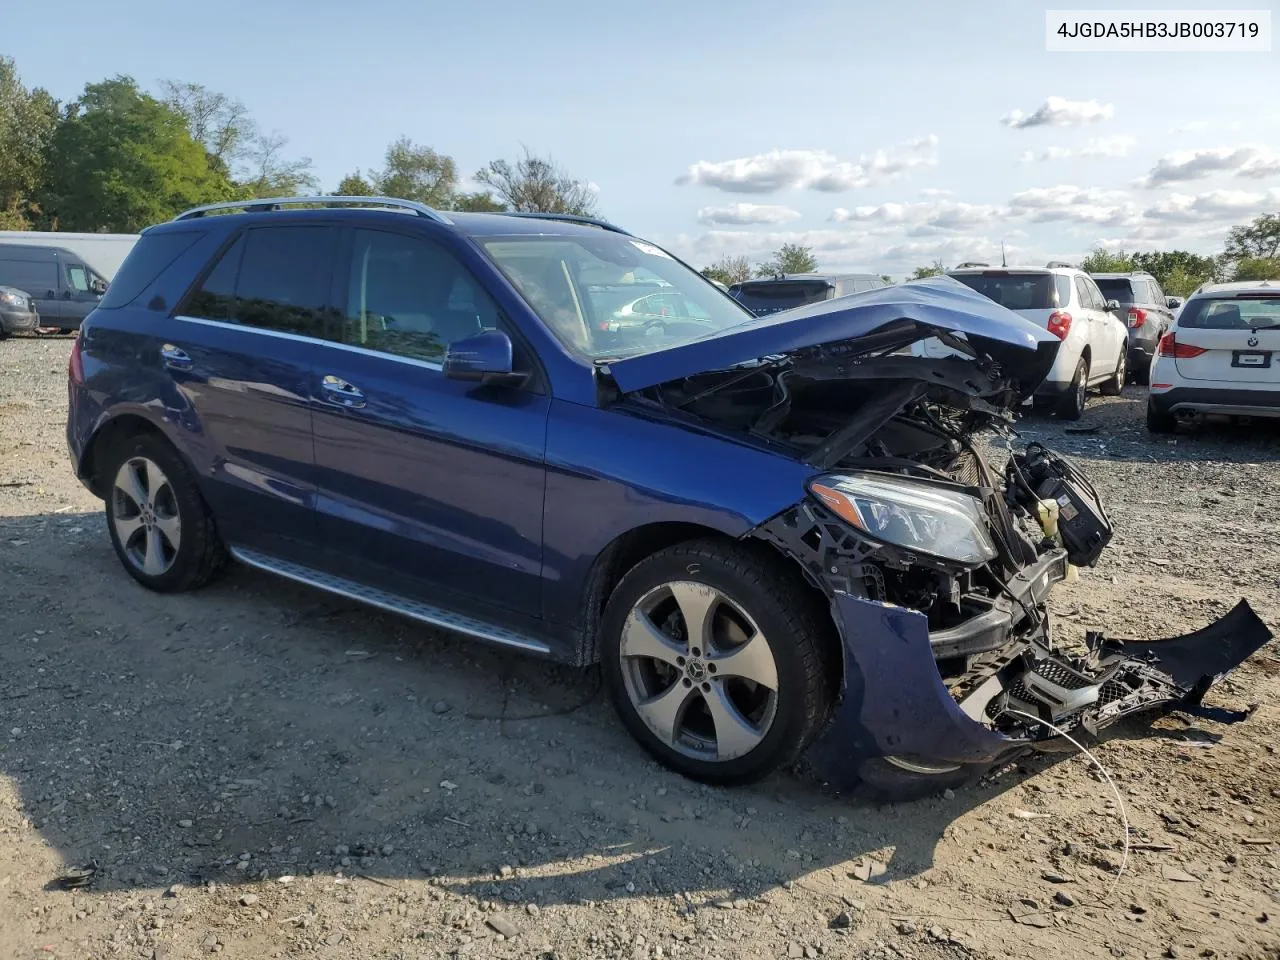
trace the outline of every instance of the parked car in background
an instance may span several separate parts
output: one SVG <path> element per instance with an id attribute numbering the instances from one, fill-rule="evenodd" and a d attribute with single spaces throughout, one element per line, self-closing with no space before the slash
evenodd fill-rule
<path id="1" fill-rule="evenodd" d="M 0 244 L 20 244 L 58 248 L 75 254 L 109 283 L 138 239 L 138 234 L 111 234 L 35 231 L 0 231 Z"/>
<path id="2" fill-rule="evenodd" d="M 1172 322 L 1176 298 L 1167 298 L 1154 276 L 1144 272 L 1126 273 L 1092 273 L 1092 277 L 1104 297 L 1119 304 L 1118 310 L 1113 311 L 1127 327 L 1129 348 L 1128 366 L 1133 379 L 1140 384 L 1148 383 L 1149 372 L 1156 345 Z"/>
<path id="3" fill-rule="evenodd" d="M 4 339 L 13 333 L 38 329 L 40 324 L 39 314 L 30 295 L 23 290 L 8 286 L 0 286 L 0 339 Z"/>
<path id="4" fill-rule="evenodd" d="M 107 281 L 75 253 L 63 248 L 21 243 L 0 243 L 0 285 L 15 287 L 28 293 L 40 315 L 42 327 L 66 332 L 78 328 L 86 315 L 96 307 L 107 288 Z"/>
<path id="5" fill-rule="evenodd" d="M 755 279 L 736 283 L 729 287 L 729 294 L 757 316 L 775 313 L 793 308 L 891 285 L 883 277 L 873 274 L 849 274 L 831 275 L 807 273 L 779 275 L 775 277 Z"/>
<path id="6" fill-rule="evenodd" d="M 976 268 L 954 269 L 946 274 L 1054 334 L 1062 342 L 1053 366 L 1035 394 L 1034 403 L 1037 408 L 1055 411 L 1060 418 L 1076 420 L 1084 413 L 1087 389 L 1096 385 L 1104 395 L 1118 395 L 1124 387 L 1128 360 L 1128 332 L 1115 313 L 1119 303 L 1107 301 L 1088 274 L 1067 264 L 1052 263 L 1045 267 Z M 936 342 L 928 346 L 938 356 L 946 349 Z"/>
<path id="7" fill-rule="evenodd" d="M 1171 433 L 1180 420 L 1193 422 L 1209 416 L 1280 418 L 1280 281 L 1246 282 L 1206 284 L 1187 300 L 1178 316 L 1159 343 L 1152 366 L 1146 424 L 1152 433 Z"/>
<path id="8" fill-rule="evenodd" d="M 228 559 L 502 647 L 581 665 L 599 662 L 622 723 L 655 758 L 690 777 L 718 783 L 754 780 L 808 752 L 820 774 L 842 785 L 860 777 L 887 794 L 939 791 L 1052 737 L 1054 722 L 1095 730 L 1132 713 L 1197 696 L 1271 636 L 1246 606 L 1179 644 L 1167 668 L 1145 644 L 1099 643 L 1092 659 L 1058 655 L 1049 641 L 1045 597 L 1073 564 L 1093 564 L 1112 535 L 1108 518 L 1083 474 L 1040 444 L 1019 450 L 1016 470 L 996 470 L 971 442 L 1039 384 L 1061 345 L 1058 338 L 949 280 L 921 281 L 813 304 L 770 323 L 755 323 L 745 309 L 666 251 L 599 220 L 440 211 L 402 200 L 311 198 L 274 201 L 271 212 L 238 212 L 228 203 L 194 210 L 145 232 L 70 352 L 67 439 L 76 474 L 106 503 L 106 531 L 127 574 L 154 591 L 181 591 L 205 584 Z M 606 327 L 627 276 L 648 288 L 653 277 L 696 308 L 656 323 Z M 906 357 L 894 351 L 938 332 L 967 336 L 971 359 Z M 1036 518 L 1047 496 L 1062 502 L 1057 543 Z"/>

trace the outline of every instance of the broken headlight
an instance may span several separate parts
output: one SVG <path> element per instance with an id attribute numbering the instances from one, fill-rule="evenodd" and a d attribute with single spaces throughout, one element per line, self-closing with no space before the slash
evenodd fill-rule
<path id="1" fill-rule="evenodd" d="M 894 477 L 865 474 L 820 475 L 809 482 L 809 492 L 835 514 L 871 538 L 915 551 L 966 564 L 981 564 L 993 559 L 998 555 L 985 526 L 983 505 L 977 498 L 959 491 Z"/>

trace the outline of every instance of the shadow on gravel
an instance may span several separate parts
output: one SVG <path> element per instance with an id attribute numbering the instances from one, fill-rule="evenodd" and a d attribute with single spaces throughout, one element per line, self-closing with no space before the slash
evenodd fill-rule
<path id="1" fill-rule="evenodd" d="M 120 569 L 97 513 L 0 518 L 0 608 L 5 611 L 5 642 L 0 645 L 0 771 L 20 792 L 20 810 L 0 805 L 0 827 L 20 835 L 34 828 L 68 865 L 96 864 L 95 890 L 247 881 L 338 870 L 382 882 L 435 875 L 443 886 L 491 900 L 548 905 L 658 893 L 735 898 L 754 896 L 790 879 L 818 889 L 846 876 L 860 856 L 884 863 L 888 878 L 907 878 L 931 866 L 935 849 L 953 819 L 1021 780 L 1016 772 L 945 798 L 884 808 L 827 794 L 819 785 L 785 775 L 748 789 L 712 789 L 691 783 L 655 765 L 626 736 L 599 692 L 596 672 L 561 668 L 461 641 L 241 568 L 203 591 L 181 596 L 152 595 Z M 1030 767 L 1040 771 L 1057 760 L 1039 757 Z"/>

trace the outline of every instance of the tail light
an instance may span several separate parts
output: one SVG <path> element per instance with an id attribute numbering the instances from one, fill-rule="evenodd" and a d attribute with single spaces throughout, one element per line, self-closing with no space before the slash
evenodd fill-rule
<path id="1" fill-rule="evenodd" d="M 1171 331 L 1163 335 L 1157 345 L 1157 355 L 1169 356 L 1178 359 L 1187 359 L 1199 356 L 1207 351 L 1207 348 L 1177 342 L 1175 333 Z"/>
<path id="2" fill-rule="evenodd" d="M 68 363 L 68 378 L 73 384 L 82 385 L 84 381 L 82 354 L 82 334 L 78 333 L 74 340 Z"/>
<path id="3" fill-rule="evenodd" d="M 1047 330 L 1063 341 L 1068 334 L 1072 323 L 1072 318 L 1069 312 L 1063 311 L 1054 311 L 1049 315 L 1047 325 Z"/>
<path id="4" fill-rule="evenodd" d="M 1128 324 L 1131 328 L 1137 329 L 1142 327 L 1146 320 L 1146 311 L 1132 306 L 1127 312 Z"/>

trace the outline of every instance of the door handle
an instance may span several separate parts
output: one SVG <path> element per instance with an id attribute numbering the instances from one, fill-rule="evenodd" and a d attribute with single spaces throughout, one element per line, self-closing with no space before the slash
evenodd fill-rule
<path id="1" fill-rule="evenodd" d="M 325 401 L 337 405 L 350 408 L 356 408 L 365 406 L 366 400 L 365 394 L 356 386 L 334 375 L 325 375 L 321 383 L 321 389 Z"/>
<path id="2" fill-rule="evenodd" d="M 192 364 L 190 356 L 182 349 L 172 344 L 164 344 L 160 351 L 161 356 L 165 366 L 171 369 L 185 370 L 190 368 Z"/>

